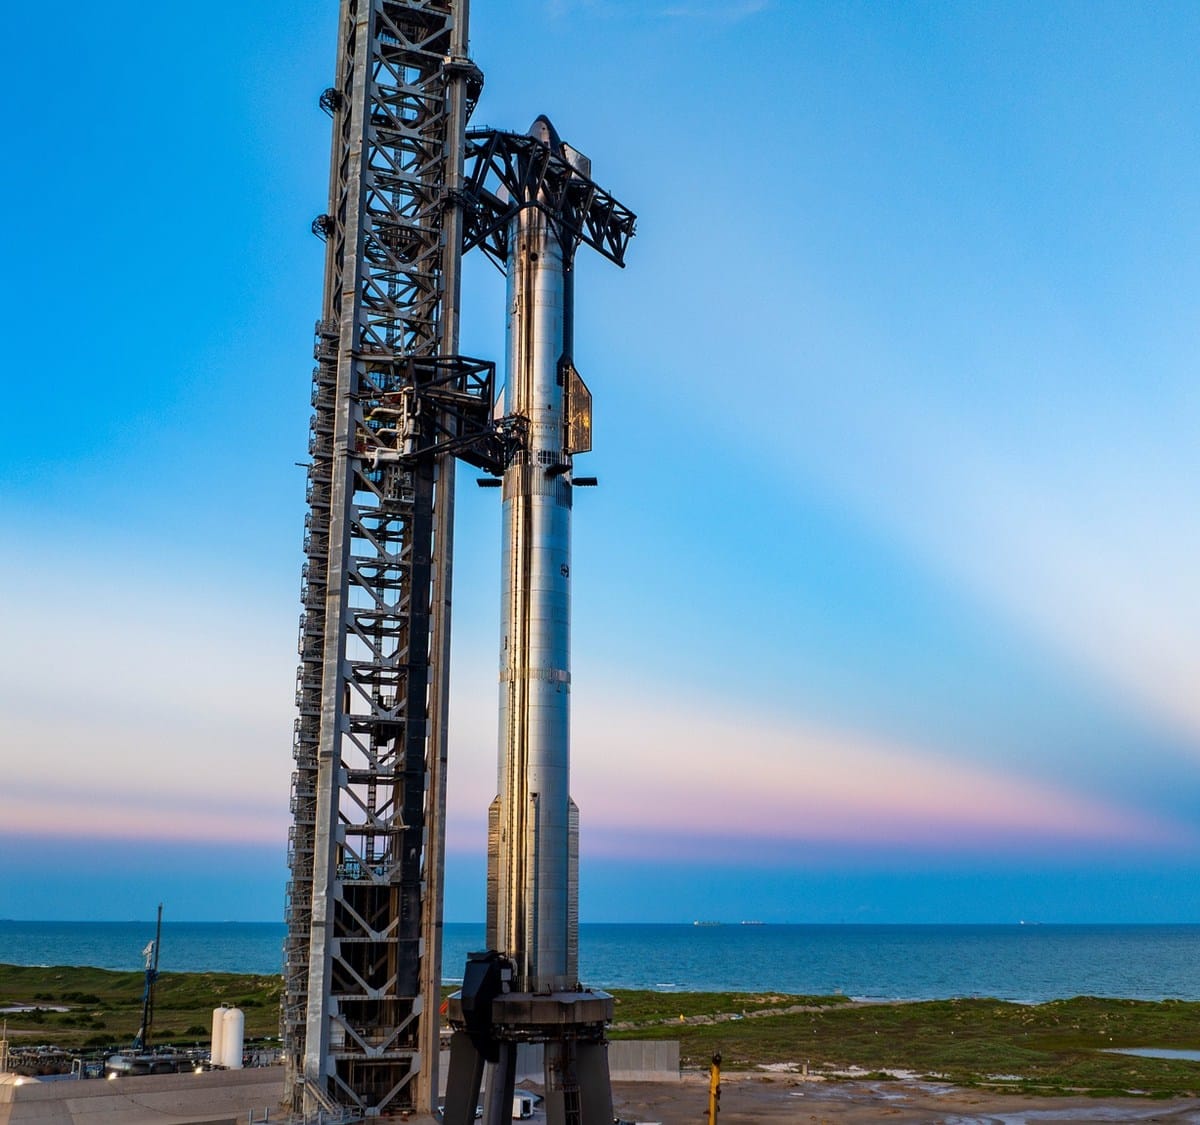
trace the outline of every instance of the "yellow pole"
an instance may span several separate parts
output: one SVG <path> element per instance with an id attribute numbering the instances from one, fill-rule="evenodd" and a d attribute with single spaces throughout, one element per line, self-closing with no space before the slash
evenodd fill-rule
<path id="1" fill-rule="evenodd" d="M 719 1052 L 713 1054 L 710 1075 L 708 1118 L 709 1125 L 717 1125 L 720 1099 L 720 1072 L 721 1056 Z"/>

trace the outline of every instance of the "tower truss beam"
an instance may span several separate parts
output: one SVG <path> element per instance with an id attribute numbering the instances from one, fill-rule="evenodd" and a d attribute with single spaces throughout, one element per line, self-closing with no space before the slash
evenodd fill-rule
<path id="1" fill-rule="evenodd" d="M 620 267 L 636 226 L 636 215 L 589 178 L 590 166 L 586 159 L 570 150 L 576 161 L 570 161 L 563 145 L 556 148 L 529 134 L 492 130 L 474 130 L 467 132 L 465 187 L 468 209 L 465 250 L 478 246 L 498 267 L 507 271 L 509 256 L 508 237 L 515 218 L 523 209 L 532 207 L 547 215 L 569 257 L 581 241 Z"/>

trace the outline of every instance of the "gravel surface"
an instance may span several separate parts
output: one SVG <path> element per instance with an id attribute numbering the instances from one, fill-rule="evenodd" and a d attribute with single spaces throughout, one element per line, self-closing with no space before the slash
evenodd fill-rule
<path id="1" fill-rule="evenodd" d="M 915 1081 L 808 1081 L 794 1075 L 745 1076 L 724 1074 L 718 1125 L 750 1125 L 757 1122 L 846 1123 L 943 1123 L 947 1125 L 1091 1125 L 1108 1122 L 1168 1122 L 1174 1125 L 1200 1125 L 1200 1099 L 1155 1100 L 1120 1098 L 1033 1098 L 1017 1095 L 1003 1095 Z M 614 1083 L 614 1109 L 621 1120 L 669 1125 L 697 1125 L 707 1120 L 707 1075 L 695 1074 L 675 1083 Z"/>

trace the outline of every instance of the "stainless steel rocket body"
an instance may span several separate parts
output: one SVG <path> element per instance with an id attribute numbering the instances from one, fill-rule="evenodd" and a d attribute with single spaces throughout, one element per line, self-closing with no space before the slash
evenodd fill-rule
<path id="1" fill-rule="evenodd" d="M 540 992 L 573 987 L 577 980 L 577 816 L 569 796 L 571 487 L 564 424 L 564 339 L 569 339 L 569 264 L 552 223 L 543 211 L 527 205 L 513 218 L 509 231 L 507 365 L 503 405 L 506 414 L 527 419 L 527 441 L 503 476 L 503 505 L 498 797 L 492 808 L 489 874 L 489 946 L 510 955 L 517 967 L 516 991 Z"/>
<path id="2" fill-rule="evenodd" d="M 592 478 L 572 479 L 572 458 L 591 449 L 591 394 L 573 363 L 573 259 L 577 247 L 585 244 L 621 266 L 636 216 L 591 180 L 590 161 L 560 139 L 549 120 L 540 116 L 526 135 L 486 130 L 467 136 L 476 211 L 470 238 L 506 270 L 508 318 L 505 381 L 490 442 L 500 453 L 484 468 L 503 477 L 498 794 L 489 809 L 487 950 L 468 956 L 462 990 L 449 998 L 448 1015 L 453 1031 L 444 1118 L 448 1125 L 472 1125 L 486 1068 L 485 1125 L 502 1125 L 510 1119 L 519 1043 L 544 1045 L 545 1115 L 549 1125 L 610 1125 L 614 1119 L 605 1030 L 613 1015 L 613 997 L 578 983 L 578 812 L 570 797 L 570 700 L 571 516 L 573 487 L 597 482 Z"/>

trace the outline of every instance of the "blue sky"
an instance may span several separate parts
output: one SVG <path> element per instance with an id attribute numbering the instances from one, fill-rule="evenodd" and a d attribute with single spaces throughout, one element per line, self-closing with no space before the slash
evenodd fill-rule
<path id="1" fill-rule="evenodd" d="M 584 253 L 579 270 L 576 359 L 597 401 L 592 471 L 602 486 L 580 498 L 575 514 L 575 796 L 583 811 L 583 917 L 589 920 L 1200 921 L 1200 525 L 1196 522 L 1200 257 L 1200 90 L 1193 69 L 1200 13 L 1193 5 L 475 0 L 471 51 L 488 78 L 475 123 L 522 130 L 543 111 L 641 221 L 625 272 Z M 74 55 L 48 75 L 32 12 L 11 16 L 5 70 L 24 97 L 8 113 L 14 174 L 3 182 L 11 345 L 0 434 L 0 770 L 0 917 L 148 917 L 161 898 L 177 919 L 281 917 L 300 552 L 312 324 L 319 312 L 322 248 L 307 227 L 325 207 L 329 124 L 315 100 L 332 76 L 335 2 L 264 0 L 249 14 L 233 3 L 118 11 L 68 4 Z M 465 474 L 458 504 L 448 918 L 480 918 L 485 814 L 495 775 L 498 501 Z M 482 259 L 468 261 L 463 351 L 499 359 L 503 348 L 502 280 Z"/>

